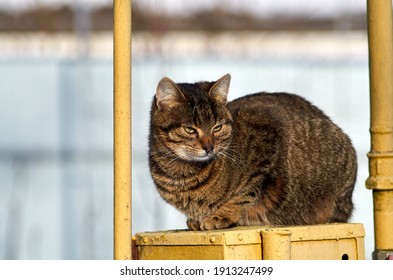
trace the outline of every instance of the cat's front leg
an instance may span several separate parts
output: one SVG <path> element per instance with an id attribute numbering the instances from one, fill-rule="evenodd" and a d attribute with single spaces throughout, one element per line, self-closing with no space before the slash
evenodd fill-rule
<path id="1" fill-rule="evenodd" d="M 194 231 L 197 231 L 201 229 L 200 226 L 200 225 L 199 221 L 191 218 L 188 218 L 187 220 L 187 224 L 188 228 Z"/>
<path id="2" fill-rule="evenodd" d="M 237 226 L 241 216 L 241 209 L 238 209 L 240 208 L 233 205 L 231 206 L 233 207 L 229 206 L 221 207 L 221 208 L 211 215 L 203 219 L 200 224 L 200 229 L 202 230 L 206 230 L 223 229 Z"/>

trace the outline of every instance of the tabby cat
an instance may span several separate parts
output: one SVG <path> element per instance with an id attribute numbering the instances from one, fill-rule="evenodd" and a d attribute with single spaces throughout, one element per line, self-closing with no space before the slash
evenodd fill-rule
<path id="1" fill-rule="evenodd" d="M 349 137 L 319 109 L 301 97 L 293 94 L 283 93 L 255 93 L 227 103 L 227 97 L 231 76 L 227 74 L 215 82 L 176 83 L 166 77 L 160 81 L 152 104 L 149 143 L 149 163 L 151 174 L 161 197 L 186 215 L 188 227 L 193 230 L 204 230 L 219 229 L 244 225 L 301 225 L 340 222 L 347 222 L 353 209 L 352 196 L 357 170 L 356 154 Z"/>

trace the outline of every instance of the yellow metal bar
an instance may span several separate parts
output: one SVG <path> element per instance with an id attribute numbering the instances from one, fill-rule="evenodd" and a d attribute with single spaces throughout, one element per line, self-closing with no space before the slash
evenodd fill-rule
<path id="1" fill-rule="evenodd" d="M 373 190 L 374 210 L 375 251 L 372 258 L 386 258 L 387 254 L 393 253 L 393 33 L 392 10 L 392 0 L 368 0 L 367 4 L 368 22 L 369 58 L 370 80 L 370 98 L 371 120 L 370 130 L 371 136 L 371 150 L 369 154 L 369 169 L 370 175 L 366 182 L 366 186 Z"/>
<path id="2" fill-rule="evenodd" d="M 114 10 L 114 259 L 131 259 L 131 228 L 132 224 L 131 213 L 131 0 L 114 0 L 113 4 Z"/>

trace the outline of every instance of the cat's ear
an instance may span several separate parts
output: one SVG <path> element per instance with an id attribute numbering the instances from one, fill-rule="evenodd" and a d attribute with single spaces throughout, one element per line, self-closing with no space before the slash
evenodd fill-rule
<path id="1" fill-rule="evenodd" d="M 215 83 L 212 87 L 209 92 L 209 94 L 219 102 L 227 104 L 227 97 L 229 89 L 231 79 L 231 75 L 230 74 L 226 74 L 218 80 Z"/>
<path id="2" fill-rule="evenodd" d="M 156 106 L 159 108 L 170 108 L 183 102 L 184 102 L 185 98 L 184 96 L 180 90 L 177 86 L 175 82 L 174 82 L 170 79 L 166 77 L 165 77 L 160 80 L 160 81 L 157 87 L 156 94 Z"/>

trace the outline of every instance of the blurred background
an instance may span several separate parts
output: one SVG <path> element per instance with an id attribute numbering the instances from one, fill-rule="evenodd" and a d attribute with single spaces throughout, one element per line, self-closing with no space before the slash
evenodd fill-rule
<path id="1" fill-rule="evenodd" d="M 1 0 L 0 5 L 0 259 L 112 259 L 112 239 L 113 189 L 112 118 L 113 93 L 112 40 L 113 13 L 111 0 Z M 354 198 L 356 207 L 351 222 L 364 223 L 366 230 L 366 255 L 370 260 L 373 249 L 372 193 L 363 185 L 368 176 L 369 126 L 369 101 L 368 58 L 366 24 L 366 0 L 296 0 L 264 0 L 260 1 L 242 0 L 133 0 L 132 46 L 133 58 L 133 232 L 186 228 L 185 217 L 159 198 L 149 174 L 147 160 L 149 115 L 150 105 L 157 83 L 165 75 L 179 82 L 212 81 L 229 72 L 232 76 L 230 99 L 258 91 L 285 91 L 300 94 L 325 111 L 351 138 L 358 153 L 359 169 Z"/>

